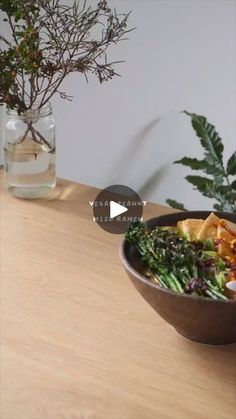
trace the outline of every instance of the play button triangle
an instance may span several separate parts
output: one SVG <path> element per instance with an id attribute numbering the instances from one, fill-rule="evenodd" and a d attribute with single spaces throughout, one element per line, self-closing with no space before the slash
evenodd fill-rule
<path id="1" fill-rule="evenodd" d="M 121 205 L 114 201 L 110 201 L 110 218 L 112 219 L 128 211 L 129 210 L 125 207 Z"/>

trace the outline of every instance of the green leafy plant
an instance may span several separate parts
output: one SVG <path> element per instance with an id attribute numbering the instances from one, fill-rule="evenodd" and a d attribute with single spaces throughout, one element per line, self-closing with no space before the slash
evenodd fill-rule
<path id="1" fill-rule="evenodd" d="M 186 176 L 186 180 L 197 190 L 204 196 L 215 200 L 213 207 L 215 210 L 222 211 L 236 212 L 236 181 L 235 177 L 236 173 L 236 150 L 229 159 L 226 165 L 224 163 L 223 156 L 224 146 L 222 140 L 216 131 L 214 126 L 207 121 L 206 117 L 185 111 L 183 112 L 187 115 L 190 116 L 193 129 L 200 141 L 200 143 L 204 150 L 204 154 L 203 159 L 200 160 L 196 158 L 186 157 L 174 162 L 176 164 L 180 164 L 188 167 L 195 171 L 200 171 L 208 176 L 190 175 Z M 166 201 L 171 207 L 182 210 L 186 210 L 183 204 L 171 199 L 167 199 Z"/>

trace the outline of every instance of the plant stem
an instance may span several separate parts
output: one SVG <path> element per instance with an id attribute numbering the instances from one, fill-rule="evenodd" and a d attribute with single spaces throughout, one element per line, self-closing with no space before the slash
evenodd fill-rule
<path id="1" fill-rule="evenodd" d="M 32 136 L 31 140 L 40 145 L 44 144 L 48 147 L 49 151 L 49 153 L 53 153 L 55 151 L 55 147 L 52 147 L 51 145 L 40 132 L 33 127 L 33 122 L 31 121 L 25 121 L 27 128 L 23 136 L 19 142 L 18 143 L 18 144 L 23 143 L 26 139 L 29 132 L 31 132 Z M 36 138 L 38 137 L 39 139 Z"/>
<path id="2" fill-rule="evenodd" d="M 36 142 L 38 142 L 42 144 L 42 143 L 46 144 L 50 151 L 51 152 L 55 151 L 55 147 L 52 148 L 52 147 L 49 142 L 45 139 L 46 138 L 42 136 L 38 130 L 37 130 L 32 126 L 31 125 L 31 130 L 33 138 Z M 36 136 L 37 135 L 39 137 L 40 141 L 37 141 Z"/>

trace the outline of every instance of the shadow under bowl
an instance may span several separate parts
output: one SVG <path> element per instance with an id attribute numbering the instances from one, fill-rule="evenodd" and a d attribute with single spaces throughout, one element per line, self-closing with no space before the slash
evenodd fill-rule
<path id="1" fill-rule="evenodd" d="M 236 300 L 215 300 L 210 298 L 177 293 L 154 284 L 143 275 L 144 270 L 144 266 L 134 246 L 127 241 L 123 240 L 120 251 L 121 259 L 124 267 L 134 286 L 144 298 L 160 316 L 176 329 L 178 333 L 191 340 L 205 344 L 222 345 L 236 343 Z M 145 222 L 150 229 L 156 226 L 174 226 L 179 220 L 183 220 L 189 218 L 199 218 L 206 219 L 211 212 L 206 211 L 190 211 L 169 214 L 154 218 Z M 236 214 L 220 212 L 215 213 L 220 218 L 228 219 L 230 221 L 236 223 Z"/>

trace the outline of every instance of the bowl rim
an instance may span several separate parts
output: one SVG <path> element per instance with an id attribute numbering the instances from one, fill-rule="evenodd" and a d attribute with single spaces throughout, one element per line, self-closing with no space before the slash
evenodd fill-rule
<path id="1" fill-rule="evenodd" d="M 170 294 L 178 298 L 185 298 L 191 300 L 203 301 L 212 303 L 216 304 L 229 304 L 236 305 L 236 300 L 232 299 L 223 300 L 217 299 L 213 299 L 209 297 L 196 296 L 194 295 L 183 293 L 179 293 L 175 291 L 168 289 L 162 287 L 158 285 L 151 282 L 143 275 L 131 266 L 126 255 L 125 250 L 125 245 L 130 245 L 128 241 L 124 237 L 120 243 L 119 250 L 119 255 L 123 265 L 127 271 L 128 271 L 137 279 L 145 284 L 164 293 Z M 159 216 L 151 218 L 145 221 L 145 224 L 160 218 L 167 215 L 172 216 L 176 216 L 176 214 L 183 213 L 181 210 L 180 212 L 176 212 L 168 214 L 163 214 Z M 210 212 L 208 211 L 187 211 L 185 212 L 196 213 Z"/>

